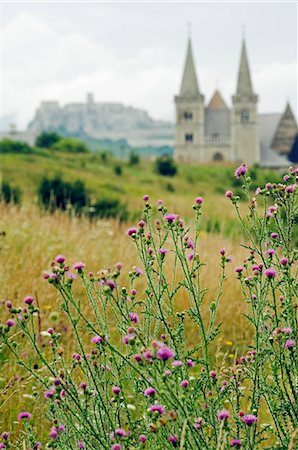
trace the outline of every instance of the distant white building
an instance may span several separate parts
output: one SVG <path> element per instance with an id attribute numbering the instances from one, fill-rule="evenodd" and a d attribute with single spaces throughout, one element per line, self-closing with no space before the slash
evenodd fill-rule
<path id="1" fill-rule="evenodd" d="M 230 110 L 217 89 L 206 108 L 204 98 L 199 86 L 193 58 L 191 41 L 189 38 L 186 59 L 179 95 L 175 96 L 176 112 L 176 130 L 174 155 L 177 160 L 187 162 L 234 161 L 243 161 L 249 164 L 258 163 L 269 166 L 288 165 L 286 156 L 290 151 L 298 130 L 296 121 L 289 104 L 287 104 L 284 114 L 257 114 L 258 96 L 254 91 L 250 73 L 245 41 L 243 40 L 242 45 L 236 92 L 232 97 L 232 106 Z"/>

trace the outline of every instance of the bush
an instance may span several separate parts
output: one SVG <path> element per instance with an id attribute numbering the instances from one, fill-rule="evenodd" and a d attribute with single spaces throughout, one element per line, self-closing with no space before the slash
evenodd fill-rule
<path id="1" fill-rule="evenodd" d="M 21 191 L 19 187 L 15 187 L 11 186 L 9 182 L 4 181 L 0 187 L 0 201 L 3 201 L 8 204 L 9 203 L 13 203 L 17 205 L 20 204 L 21 198 Z"/>
<path id="2" fill-rule="evenodd" d="M 142 220 L 126 231 L 135 248 L 142 267 L 134 266 L 125 277 L 121 264 L 90 273 L 82 261 L 71 265 L 62 254 L 56 257 L 43 277 L 61 295 L 61 312 L 68 321 L 73 333 L 72 340 L 67 332 L 52 328 L 40 332 L 40 313 L 33 297 L 25 297 L 23 306 L 7 302 L 7 315 L 0 328 L 1 342 L 35 381 L 32 397 L 39 403 L 46 399 L 45 414 L 49 422 L 49 435 L 44 440 L 45 447 L 63 450 L 79 448 L 116 450 L 133 449 L 148 449 L 161 450 L 173 448 L 196 450 L 242 448 L 248 450 L 275 449 L 294 449 L 297 424 L 297 370 L 298 364 L 297 341 L 297 271 L 298 253 L 293 244 L 294 220 L 298 208 L 296 174 L 292 169 L 278 185 L 267 184 L 257 192 L 258 208 L 255 197 L 250 195 L 250 181 L 244 165 L 235 172 L 243 187 L 249 209 L 247 217 L 241 215 L 238 198 L 229 190 L 226 195 L 246 233 L 245 254 L 242 265 L 234 268 L 233 274 L 238 280 L 247 309 L 247 324 L 253 331 L 253 339 L 246 343 L 244 351 L 231 354 L 211 353 L 215 346 L 219 347 L 220 324 L 216 319 L 231 259 L 222 248 L 218 255 L 221 272 L 218 278 L 218 291 L 208 300 L 201 276 L 203 264 L 200 254 L 200 246 L 203 199 L 199 197 L 193 201 L 193 229 L 189 228 L 179 216 L 168 212 L 162 202 L 158 202 L 159 220 L 154 220 L 149 199 L 145 196 Z M 19 427 L 15 427 L 14 448 L 38 448 L 30 412 L 23 412 L 18 415 Z M 43 367 L 36 371 L 24 345 L 25 338 Z M 209 312 L 205 319 L 202 313 L 207 308 Z M 233 301 L 237 302 L 239 294 L 235 293 Z M 35 409 L 30 399 L 30 411 Z M 48 340 L 48 351 L 43 349 Z M 125 288 L 124 279 L 130 280 Z"/>
<path id="3" fill-rule="evenodd" d="M 51 149 L 55 144 L 59 142 L 62 138 L 58 133 L 54 132 L 48 132 L 44 131 L 37 136 L 35 141 L 35 145 L 40 148 Z"/>
<path id="4" fill-rule="evenodd" d="M 159 174 L 165 176 L 172 176 L 176 175 L 177 171 L 177 167 L 172 158 L 171 158 L 167 156 L 163 156 L 159 158 L 158 157 L 155 163 L 155 171 Z"/>
<path id="5" fill-rule="evenodd" d="M 119 165 L 115 165 L 114 168 L 114 172 L 117 176 L 121 176 L 122 174 L 122 167 Z"/>
<path id="6" fill-rule="evenodd" d="M 120 199 L 104 197 L 96 201 L 96 203 L 92 204 L 90 216 L 92 217 L 107 218 L 113 218 L 117 219 L 122 222 L 128 220 L 128 212 L 126 204 L 121 203 Z"/>
<path id="7" fill-rule="evenodd" d="M 15 141 L 8 139 L 3 139 L 0 143 L 0 152 L 3 153 L 18 153 L 29 154 L 34 152 L 34 149 L 28 144 L 24 142 L 19 141 Z"/>
<path id="8" fill-rule="evenodd" d="M 89 197 L 84 184 L 81 180 L 77 180 L 72 183 L 65 182 L 58 174 L 53 178 L 43 177 L 39 185 L 38 192 L 38 196 L 41 203 L 46 209 L 53 211 L 57 209 L 65 210 L 69 207 L 73 207 L 76 212 L 80 212 L 89 202 Z"/>
<path id="9" fill-rule="evenodd" d="M 52 146 L 53 150 L 62 152 L 75 153 L 86 153 L 89 151 L 87 147 L 83 142 L 78 139 L 74 138 L 62 138 Z"/>
<path id="10" fill-rule="evenodd" d="M 128 162 L 129 166 L 134 166 L 139 164 L 140 160 L 140 155 L 133 151 L 131 152 L 130 152 L 129 156 L 129 160 Z"/>

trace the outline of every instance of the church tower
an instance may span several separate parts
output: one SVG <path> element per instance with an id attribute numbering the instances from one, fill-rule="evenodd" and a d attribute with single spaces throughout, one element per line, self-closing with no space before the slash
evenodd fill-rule
<path id="1" fill-rule="evenodd" d="M 191 161 L 204 161 L 204 96 L 200 94 L 193 58 L 191 41 L 189 38 L 186 59 L 182 81 L 179 95 L 175 97 L 176 111 L 176 128 L 175 151 L 175 159 L 186 162 Z"/>
<path id="2" fill-rule="evenodd" d="M 256 163 L 260 161 L 259 127 L 257 109 L 258 97 L 253 90 L 249 67 L 246 49 L 245 41 L 243 38 L 236 94 L 232 98 L 232 115 L 231 120 L 232 148 L 232 153 L 234 161 L 241 161 L 250 164 Z"/>

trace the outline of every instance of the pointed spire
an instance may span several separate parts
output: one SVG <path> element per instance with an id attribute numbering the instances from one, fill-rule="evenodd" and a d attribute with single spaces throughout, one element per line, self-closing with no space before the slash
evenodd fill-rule
<path id="1" fill-rule="evenodd" d="M 218 89 L 216 89 L 209 103 L 207 108 L 210 109 L 228 109 L 226 104 L 221 94 Z"/>
<path id="2" fill-rule="evenodd" d="M 273 149 L 277 152 L 281 154 L 286 154 L 290 151 L 294 141 L 296 135 L 298 131 L 296 120 L 289 103 L 287 103 L 285 110 L 281 117 L 277 128 L 271 145 Z"/>
<path id="3" fill-rule="evenodd" d="M 254 95 L 250 74 L 246 48 L 245 39 L 243 39 L 242 44 L 240 63 L 238 75 L 237 91 L 236 92 L 237 95 Z"/>
<path id="4" fill-rule="evenodd" d="M 191 40 L 189 37 L 188 43 L 187 54 L 186 59 L 183 76 L 181 86 L 180 92 L 180 96 L 184 96 L 188 97 L 199 96 L 199 91 L 195 67 L 193 59 L 192 50 Z"/>

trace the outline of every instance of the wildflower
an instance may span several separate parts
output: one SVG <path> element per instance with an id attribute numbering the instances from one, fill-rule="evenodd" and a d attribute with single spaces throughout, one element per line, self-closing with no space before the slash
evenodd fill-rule
<path id="1" fill-rule="evenodd" d="M 161 405 L 159 404 L 155 404 L 151 406 L 150 406 L 148 410 L 153 413 L 155 412 L 161 415 L 165 412 L 165 408 Z"/>
<path id="2" fill-rule="evenodd" d="M 117 428 L 115 431 L 115 433 L 116 435 L 122 437 L 124 437 L 128 434 L 121 428 Z"/>
<path id="3" fill-rule="evenodd" d="M 234 173 L 235 176 L 238 180 L 240 177 L 245 175 L 247 171 L 247 167 L 246 164 L 243 164 L 237 168 Z"/>
<path id="4" fill-rule="evenodd" d="M 288 193 L 294 193 L 295 189 L 296 189 L 295 185 L 290 185 L 286 187 L 285 191 Z"/>
<path id="5" fill-rule="evenodd" d="M 283 178 L 283 179 L 286 183 L 289 179 L 291 177 L 289 175 L 285 175 Z"/>
<path id="6" fill-rule="evenodd" d="M 86 382 L 81 382 L 80 384 L 80 388 L 84 390 L 88 387 L 87 386 Z"/>
<path id="7" fill-rule="evenodd" d="M 219 421 L 226 420 L 230 417 L 230 415 L 229 411 L 228 411 L 224 409 L 222 410 L 217 413 L 217 417 Z"/>
<path id="8" fill-rule="evenodd" d="M 274 239 L 278 239 L 279 238 L 279 234 L 275 232 L 271 233 L 271 238 Z"/>
<path id="9" fill-rule="evenodd" d="M 177 220 L 178 216 L 179 215 L 173 214 L 171 214 L 169 213 L 164 215 L 164 220 L 170 224 L 171 224 Z"/>
<path id="10" fill-rule="evenodd" d="M 291 339 L 288 340 L 287 339 L 284 345 L 284 348 L 287 349 L 291 349 L 295 347 L 296 345 L 296 341 Z"/>
<path id="11" fill-rule="evenodd" d="M 152 387 L 149 387 L 145 389 L 144 394 L 145 396 L 150 397 L 155 395 L 156 394 L 156 390 Z"/>
<path id="12" fill-rule="evenodd" d="M 61 432 L 65 432 L 65 426 L 62 424 L 61 423 L 58 427 L 58 431 Z"/>
<path id="13" fill-rule="evenodd" d="M 101 336 L 97 335 L 91 338 L 91 343 L 96 344 L 100 344 L 103 340 Z"/>
<path id="14" fill-rule="evenodd" d="M 55 388 L 53 387 L 44 392 L 44 397 L 47 398 L 52 398 L 54 396 L 55 392 Z"/>
<path id="15" fill-rule="evenodd" d="M 272 248 L 271 248 L 267 250 L 267 254 L 270 256 L 272 256 L 277 252 Z"/>
<path id="16" fill-rule="evenodd" d="M 13 306 L 11 301 L 7 301 L 5 305 L 8 309 L 11 309 L 12 307 Z"/>
<path id="17" fill-rule="evenodd" d="M 80 271 L 85 268 L 85 263 L 81 262 L 78 262 L 73 265 L 73 269 Z M 82 448 L 84 448 L 83 446 Z"/>
<path id="18" fill-rule="evenodd" d="M 147 202 L 149 200 L 149 196 L 148 195 L 144 195 L 143 198 L 143 200 Z"/>
<path id="19" fill-rule="evenodd" d="M 182 361 L 178 360 L 174 360 L 171 365 L 174 367 L 181 367 L 183 365 Z"/>
<path id="20" fill-rule="evenodd" d="M 275 278 L 276 274 L 275 270 L 273 268 L 269 268 L 265 270 L 264 274 L 267 278 L 271 279 Z"/>
<path id="21" fill-rule="evenodd" d="M 230 198 L 230 200 L 233 196 L 234 195 L 232 191 L 230 190 L 226 191 L 225 194 L 226 198 Z"/>
<path id="22" fill-rule="evenodd" d="M 29 419 L 32 417 L 32 414 L 28 413 L 30 412 L 25 411 L 20 413 L 19 413 L 17 417 L 18 420 Z"/>
<path id="23" fill-rule="evenodd" d="M 188 260 L 191 261 L 192 261 L 194 257 L 194 253 L 190 253 L 187 257 Z"/>
<path id="24" fill-rule="evenodd" d="M 0 449 L 5 449 L 6 448 L 5 444 L 0 442 Z"/>
<path id="25" fill-rule="evenodd" d="M 60 254 L 55 257 L 55 261 L 60 264 L 63 264 L 65 262 L 66 258 L 64 255 Z"/>
<path id="26" fill-rule="evenodd" d="M 172 372 L 168 369 L 167 370 L 166 369 L 164 373 L 165 375 L 166 376 L 171 376 Z"/>
<path id="27" fill-rule="evenodd" d="M 112 388 L 112 392 L 117 395 L 120 394 L 121 390 L 120 387 L 116 386 L 113 386 Z"/>
<path id="28" fill-rule="evenodd" d="M 189 381 L 185 379 L 186 380 L 182 380 L 180 384 L 180 385 L 182 388 L 186 388 L 189 387 Z"/>
<path id="29" fill-rule="evenodd" d="M 137 228 L 134 227 L 130 227 L 127 231 L 127 235 L 133 237 L 137 234 Z"/>
<path id="30" fill-rule="evenodd" d="M 170 435 L 168 439 L 171 444 L 175 447 L 177 447 L 179 440 L 177 436 L 171 435 Z"/>
<path id="31" fill-rule="evenodd" d="M 238 273 L 243 273 L 241 272 L 245 269 L 241 266 L 239 266 L 235 268 L 235 272 Z"/>
<path id="32" fill-rule="evenodd" d="M 58 431 L 56 427 L 52 427 L 50 433 L 49 432 L 49 437 L 53 439 L 57 439 L 58 435 Z"/>
<path id="33" fill-rule="evenodd" d="M 196 363 L 190 359 L 187 359 L 186 361 L 186 365 L 189 367 L 194 367 Z"/>
<path id="34" fill-rule="evenodd" d="M 13 327 L 14 325 L 14 321 L 10 319 L 9 318 L 6 322 L 6 326 L 9 328 Z"/>
<path id="35" fill-rule="evenodd" d="M 141 434 L 138 439 L 139 442 L 144 443 L 147 441 L 147 437 L 143 434 Z"/>
<path id="36" fill-rule="evenodd" d="M 196 420 L 195 418 L 194 427 L 197 429 L 201 429 L 203 425 L 203 419 L 201 418 L 197 418 Z"/>
<path id="37" fill-rule="evenodd" d="M 169 252 L 168 249 L 164 248 L 160 248 L 158 251 L 158 253 L 162 255 L 163 256 L 167 254 Z"/>
<path id="38" fill-rule="evenodd" d="M 243 423 L 249 426 L 250 426 L 256 423 L 258 419 L 257 418 L 257 417 L 251 414 L 246 414 L 248 415 L 244 415 L 241 420 L 242 420 Z"/>
<path id="39" fill-rule="evenodd" d="M 292 332 L 292 328 L 290 327 L 285 327 L 281 329 L 281 332 L 287 334 L 291 334 Z"/>
<path id="40" fill-rule="evenodd" d="M 25 304 L 30 305 L 32 304 L 34 300 L 33 298 L 34 297 L 28 296 L 24 298 L 24 302 Z"/>
<path id="41" fill-rule="evenodd" d="M 259 195 L 261 192 L 262 191 L 260 187 L 257 187 L 255 191 L 255 195 Z"/>
<path id="42" fill-rule="evenodd" d="M 212 377 L 212 379 L 216 377 L 216 372 L 213 370 L 212 369 L 209 373 L 211 379 Z"/>
<path id="43" fill-rule="evenodd" d="M 122 342 L 126 345 L 130 344 L 129 343 L 133 344 L 134 343 L 135 335 L 136 334 L 131 333 L 127 335 L 126 335 L 122 338 Z"/>
<path id="44" fill-rule="evenodd" d="M 272 184 L 270 183 L 266 183 L 265 188 L 266 186 L 267 191 L 268 190 L 272 189 Z"/>
<path id="45" fill-rule="evenodd" d="M 136 354 L 135 356 L 134 354 L 134 360 L 138 362 L 142 361 L 142 356 L 140 354 Z"/>
<path id="46" fill-rule="evenodd" d="M 285 257 L 284 257 L 280 259 L 280 264 L 283 266 L 287 266 L 288 264 L 288 259 Z"/>
<path id="47" fill-rule="evenodd" d="M 161 360 L 166 361 L 169 359 L 173 358 L 175 356 L 175 352 L 169 348 L 165 346 L 161 346 L 158 350 L 156 354 L 156 357 Z"/>
<path id="48" fill-rule="evenodd" d="M 77 275 L 70 272 L 67 273 L 67 278 L 73 280 L 77 278 Z"/>
<path id="49" fill-rule="evenodd" d="M 83 441 L 79 441 L 78 444 L 78 448 L 80 449 L 84 449 L 85 447 L 85 443 Z"/>
<path id="50" fill-rule="evenodd" d="M 230 443 L 230 446 L 233 447 L 240 448 L 242 445 L 240 440 L 238 439 L 232 439 Z"/>
<path id="51" fill-rule="evenodd" d="M 5 431 L 1 434 L 2 439 L 4 440 L 8 440 L 10 435 L 10 433 Z"/>
<path id="52" fill-rule="evenodd" d="M 224 248 L 220 250 L 221 257 L 222 256 L 226 255 L 225 254 L 225 249 Z"/>
<path id="53" fill-rule="evenodd" d="M 203 200 L 203 198 L 201 197 L 197 197 L 195 200 L 196 204 L 198 204 L 198 205 L 202 204 Z"/>
<path id="54" fill-rule="evenodd" d="M 122 448 L 122 446 L 120 444 L 116 443 L 112 445 L 112 450 L 121 450 Z"/>

